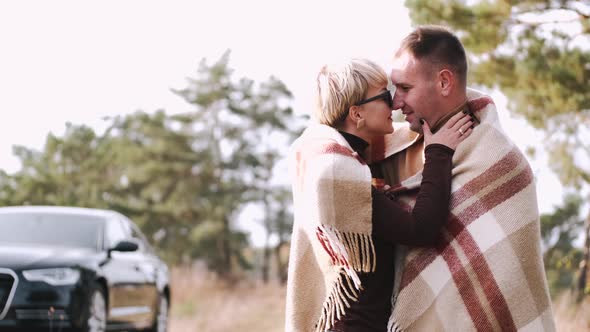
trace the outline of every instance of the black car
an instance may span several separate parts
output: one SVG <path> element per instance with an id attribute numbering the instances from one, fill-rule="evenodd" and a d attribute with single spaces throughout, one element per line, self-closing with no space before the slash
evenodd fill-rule
<path id="1" fill-rule="evenodd" d="M 23 207 L 0 207 L 0 331 L 16 330 L 23 331 L 66 331 L 145 330 L 157 332 L 166 331 L 170 300 L 169 275 L 167 265 L 157 257 L 140 231 L 128 218 L 115 211 L 67 207 Z"/>

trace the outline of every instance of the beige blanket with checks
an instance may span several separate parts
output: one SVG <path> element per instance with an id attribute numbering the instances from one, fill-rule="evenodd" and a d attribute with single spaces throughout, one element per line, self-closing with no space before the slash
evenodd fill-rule
<path id="1" fill-rule="evenodd" d="M 286 331 L 308 332 L 315 331 L 322 332 L 332 327 L 334 323 L 344 315 L 351 301 L 356 301 L 362 288 L 357 272 L 371 272 L 375 270 L 375 253 L 371 235 L 372 226 L 371 173 L 369 168 L 361 157 L 356 154 L 344 138 L 333 128 L 322 125 L 311 125 L 292 145 L 290 157 L 290 165 L 294 203 L 294 224 L 292 233 L 288 272 L 286 314 Z"/>
<path id="2" fill-rule="evenodd" d="M 453 157 L 451 211 L 448 223 L 444 228 L 435 248 L 399 248 L 398 253 L 403 254 L 397 267 L 396 294 L 393 299 L 394 307 L 388 331 L 554 331 L 555 329 L 540 245 L 540 228 L 534 176 L 526 159 L 501 128 L 495 106 L 491 98 L 473 90 L 468 90 L 468 107 L 481 121 L 470 137 L 460 144 Z M 416 158 L 415 152 L 423 149 L 405 149 L 410 144 L 422 144 L 406 127 L 395 132 L 380 144 L 374 144 L 373 157 L 377 160 L 394 155 L 382 162 L 385 173 L 391 173 Z M 409 208 L 413 206 L 423 174 L 419 171 L 395 185 L 393 191 Z M 400 144 L 404 139 L 408 144 Z"/>

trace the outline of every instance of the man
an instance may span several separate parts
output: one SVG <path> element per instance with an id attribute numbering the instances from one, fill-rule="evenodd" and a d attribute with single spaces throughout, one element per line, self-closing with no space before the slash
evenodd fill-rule
<path id="1" fill-rule="evenodd" d="M 446 28 L 437 26 L 421 26 L 404 39 L 394 58 L 391 81 L 398 88 L 394 98 L 394 108 L 401 110 L 414 134 L 406 127 L 402 127 L 386 138 L 372 154 L 374 161 L 378 161 L 394 194 L 410 208 L 416 199 L 416 190 L 422 178 L 423 160 L 423 142 L 420 123 L 425 120 L 435 132 L 452 115 L 462 111 L 472 114 L 477 123 L 472 134 L 456 151 L 453 158 L 451 212 L 447 225 L 442 231 L 437 245 L 432 249 L 398 248 L 399 261 L 393 300 L 394 308 L 388 327 L 388 331 L 518 331 L 555 331 L 554 323 L 540 247 L 539 216 L 533 175 L 525 157 L 501 129 L 492 99 L 467 87 L 467 63 L 464 49 L 458 38 Z"/>

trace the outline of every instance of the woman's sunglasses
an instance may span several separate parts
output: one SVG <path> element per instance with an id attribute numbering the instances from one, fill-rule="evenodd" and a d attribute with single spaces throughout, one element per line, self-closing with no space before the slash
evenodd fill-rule
<path id="1" fill-rule="evenodd" d="M 392 94 L 390 90 L 387 90 L 382 93 L 372 97 L 362 100 L 355 104 L 355 106 L 360 106 L 367 103 L 377 100 L 384 100 L 390 109 L 394 108 L 393 107 L 393 98 Z"/>

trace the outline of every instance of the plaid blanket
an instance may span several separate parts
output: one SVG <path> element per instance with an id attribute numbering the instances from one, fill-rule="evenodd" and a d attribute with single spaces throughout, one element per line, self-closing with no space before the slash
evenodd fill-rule
<path id="1" fill-rule="evenodd" d="M 291 174 L 294 205 L 294 221 L 289 260 L 286 307 L 286 331 L 308 332 L 313 331 L 322 332 L 332 327 L 335 322 L 343 316 L 350 302 L 358 300 L 358 293 L 363 288 L 356 272 L 371 272 L 375 270 L 375 251 L 371 236 L 372 226 L 371 173 L 369 168 L 361 157 L 356 154 L 345 139 L 334 129 L 328 126 L 318 124 L 310 127 L 292 144 L 289 163 Z"/>
<path id="2" fill-rule="evenodd" d="M 453 157 L 451 214 L 435 248 L 411 248 L 399 247 L 400 263 L 397 267 L 396 290 L 392 301 L 394 307 L 387 331 L 555 331 L 554 323 L 540 246 L 540 226 L 533 172 L 525 157 L 501 129 L 494 103 L 491 98 L 473 90 L 469 90 L 467 106 L 481 121 L 470 137 L 460 144 Z M 385 173 L 395 171 L 392 167 L 399 167 L 405 163 L 394 155 L 403 150 L 405 160 L 415 160 L 407 146 L 424 143 L 406 128 L 395 131 L 373 151 L 374 161 L 393 155 L 381 162 Z M 420 169 L 415 174 L 396 184 L 392 190 L 409 208 L 413 206 L 422 177 Z"/>

